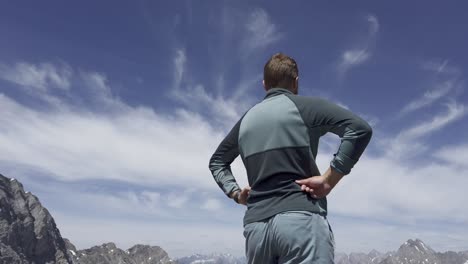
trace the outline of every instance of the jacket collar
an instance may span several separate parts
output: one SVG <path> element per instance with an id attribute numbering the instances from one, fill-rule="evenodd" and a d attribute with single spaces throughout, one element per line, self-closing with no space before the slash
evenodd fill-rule
<path id="1" fill-rule="evenodd" d="M 272 88 L 268 90 L 264 99 L 265 99 L 279 95 L 284 94 L 293 94 L 290 90 L 283 88 Z"/>

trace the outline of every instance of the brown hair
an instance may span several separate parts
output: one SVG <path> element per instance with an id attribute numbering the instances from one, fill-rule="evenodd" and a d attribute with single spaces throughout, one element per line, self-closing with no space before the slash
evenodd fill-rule
<path id="1" fill-rule="evenodd" d="M 264 78 L 265 86 L 267 90 L 271 88 L 280 87 L 289 89 L 294 81 L 298 76 L 298 67 L 296 61 L 292 58 L 286 55 L 281 53 L 277 53 L 272 56 L 267 62 L 264 67 Z"/>

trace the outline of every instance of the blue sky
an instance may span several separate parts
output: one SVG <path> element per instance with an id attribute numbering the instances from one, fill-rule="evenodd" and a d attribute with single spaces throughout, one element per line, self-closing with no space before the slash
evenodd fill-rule
<path id="1" fill-rule="evenodd" d="M 468 198 L 465 194 L 468 156 L 466 70 L 468 63 L 465 4 L 461 1 L 444 2 L 428 1 L 356 1 L 343 3 L 300 1 L 200 1 L 111 1 L 68 3 L 62 1 L 1 3 L 0 19 L 0 173 L 20 180 L 28 191 L 35 193 L 54 216 L 62 234 L 81 249 L 112 240 L 123 249 L 137 243 L 160 245 L 174 258 L 195 253 L 226 252 L 243 255 L 242 218 L 244 209 L 226 198 L 215 184 L 207 167 L 209 158 L 222 138 L 241 115 L 264 96 L 261 84 L 263 65 L 272 54 L 281 51 L 295 58 L 299 64 L 300 94 L 327 98 L 360 115 L 372 124 L 375 132 L 371 143 L 358 164 L 330 195 L 330 221 L 334 229 L 338 252 L 392 250 L 409 238 L 420 238 L 437 250 L 467 250 Z M 325 170 L 339 143 L 337 137 L 326 135 L 322 140 L 317 160 L 321 170 Z M 239 160 L 232 166 L 240 185 L 247 184 L 245 172 Z"/>

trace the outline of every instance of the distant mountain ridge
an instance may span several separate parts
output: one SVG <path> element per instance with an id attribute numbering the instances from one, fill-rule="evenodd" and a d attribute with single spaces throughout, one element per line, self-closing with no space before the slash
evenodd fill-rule
<path id="1" fill-rule="evenodd" d="M 87 249 L 81 250 L 77 250 L 70 242 L 68 245 L 68 251 L 72 256 L 74 264 L 94 264 L 98 263 L 107 264 L 115 263 L 124 264 L 176 264 L 177 262 L 173 261 L 164 250 L 156 246 L 136 245 L 125 251 L 116 247 L 115 243 L 107 243 Z"/>
<path id="2" fill-rule="evenodd" d="M 247 263 L 246 258 L 244 257 L 236 257 L 230 254 L 218 254 L 204 255 L 197 254 L 177 259 L 177 263 L 180 264 L 243 264 Z"/>
<path id="3" fill-rule="evenodd" d="M 236 257 L 229 254 L 194 255 L 172 260 L 160 246 L 136 245 L 125 251 L 116 247 L 115 243 L 107 243 L 87 249 L 79 250 L 67 239 L 62 238 L 54 220 L 46 208 L 41 205 L 38 198 L 29 192 L 25 192 L 21 183 L 14 179 L 7 178 L 0 174 L 0 264 L 66 264 L 180 264 L 246 264 L 246 257 Z M 440 253 L 435 251 L 418 239 L 410 239 L 400 246 L 397 251 L 383 253 L 373 250 L 368 253 L 353 253 L 349 254 L 337 253 L 335 259 L 335 264 L 468 264 L 468 251 L 458 252 L 451 251 Z"/>

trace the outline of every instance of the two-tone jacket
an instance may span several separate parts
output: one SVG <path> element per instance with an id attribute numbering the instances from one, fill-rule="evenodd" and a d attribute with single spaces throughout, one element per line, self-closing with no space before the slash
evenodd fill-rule
<path id="1" fill-rule="evenodd" d="M 320 137 L 330 131 L 341 138 L 341 143 L 330 164 L 332 168 L 344 174 L 348 174 L 363 152 L 371 138 L 372 130 L 368 123 L 348 110 L 326 100 L 314 97 L 309 97 L 296 95 L 286 89 L 278 88 L 273 88 L 268 90 L 264 100 L 254 106 L 238 121 L 213 154 L 209 163 L 209 167 L 216 182 L 226 195 L 240 189 L 230 169 L 230 165 L 239 154 L 246 169 L 249 183 L 251 189 L 247 202 L 247 210 L 244 217 L 244 225 L 253 222 L 263 220 L 281 212 L 303 210 L 323 214 L 327 213 L 327 198 L 314 199 L 308 193 L 303 192 L 295 180 L 306 178 L 321 174 L 315 162 Z"/>

